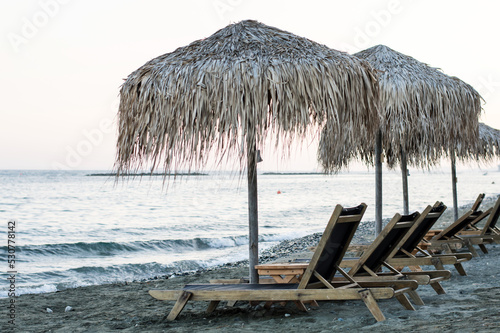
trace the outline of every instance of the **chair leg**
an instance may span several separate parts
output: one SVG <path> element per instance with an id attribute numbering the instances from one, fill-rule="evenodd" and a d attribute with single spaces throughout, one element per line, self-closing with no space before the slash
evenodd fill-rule
<path id="1" fill-rule="evenodd" d="M 220 302 L 221 301 L 210 301 L 209 306 L 207 308 L 206 312 L 209 313 L 213 312 L 217 307 Z"/>
<path id="2" fill-rule="evenodd" d="M 434 266 L 437 270 L 444 270 L 444 267 L 441 260 L 438 258 L 432 258 L 431 261 Z"/>
<path id="3" fill-rule="evenodd" d="M 461 263 L 457 263 L 453 265 L 455 266 L 455 267 L 458 272 L 461 276 L 467 276 L 466 272 L 462 264 Z"/>
<path id="4" fill-rule="evenodd" d="M 178 298 L 174 306 L 170 312 L 167 318 L 168 321 L 172 321 L 176 319 L 176 318 L 183 309 L 187 303 L 192 294 L 191 292 L 183 291 Z"/>
<path id="5" fill-rule="evenodd" d="M 417 292 L 418 291 L 412 290 L 408 292 L 408 294 L 416 305 L 424 305 L 424 304 L 423 300 L 422 300 Z"/>
<path id="6" fill-rule="evenodd" d="M 470 242 L 466 242 L 468 243 L 466 244 L 469 250 L 473 256 L 474 257 L 479 257 L 479 255 L 473 246 Z"/>
<path id="7" fill-rule="evenodd" d="M 442 251 L 446 254 L 453 254 L 453 252 L 449 244 L 442 244 Z"/>
<path id="8" fill-rule="evenodd" d="M 431 282 L 430 284 L 434 290 L 435 290 L 437 294 L 446 294 L 445 290 L 443 288 L 440 283 L 436 281 L 437 282 Z"/>
<path id="9" fill-rule="evenodd" d="M 302 301 L 297 300 L 295 301 L 294 302 L 300 311 L 307 312 L 308 312 L 307 308 L 306 307 Z"/>
<path id="10" fill-rule="evenodd" d="M 227 306 L 229 307 L 233 307 L 236 303 L 237 301 L 235 300 L 231 300 L 233 301 L 227 301 Z"/>
<path id="11" fill-rule="evenodd" d="M 385 317 L 381 311 L 375 299 L 369 289 L 366 289 L 359 292 L 360 295 L 365 304 L 368 308 L 371 313 L 377 321 L 384 321 Z"/>
<path id="12" fill-rule="evenodd" d="M 396 298 L 407 310 L 411 310 L 415 311 L 415 309 L 407 297 L 404 293 L 397 295 Z"/>
<path id="13" fill-rule="evenodd" d="M 489 253 L 487 249 L 484 244 L 478 244 L 479 248 L 481 249 L 483 253 L 487 254 Z"/>

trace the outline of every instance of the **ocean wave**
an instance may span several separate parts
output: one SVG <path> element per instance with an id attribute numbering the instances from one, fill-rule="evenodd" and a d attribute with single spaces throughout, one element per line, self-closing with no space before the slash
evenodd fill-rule
<path id="1" fill-rule="evenodd" d="M 166 240 L 135 241 L 131 242 L 83 242 L 54 244 L 32 245 L 23 245 L 16 248 L 17 252 L 20 257 L 30 258 L 42 256 L 73 257 L 103 257 L 119 255 L 125 253 L 129 253 L 145 251 L 166 251 L 175 253 L 179 253 L 187 251 L 201 251 L 211 249 L 234 247 L 243 245 L 248 243 L 248 237 L 246 236 L 231 236 L 219 238 L 170 239 Z M 0 251 L 7 252 L 7 246 L 2 246 Z"/>
<path id="2" fill-rule="evenodd" d="M 45 284 L 43 285 L 36 286 L 30 287 L 23 287 L 17 288 L 17 295 L 28 294 L 32 294 L 47 293 L 54 292 L 58 291 L 57 286 L 53 284 Z M 7 297 L 7 295 L 1 295 L 1 297 Z"/>
<path id="3" fill-rule="evenodd" d="M 167 265 L 154 262 L 141 264 L 130 264 L 106 266 L 86 266 L 55 272 L 42 272 L 33 274 L 27 279 L 21 279 L 17 280 L 16 295 L 54 292 L 76 287 L 114 283 L 120 283 L 168 276 L 170 277 L 187 272 L 194 271 L 216 265 L 221 263 L 217 261 L 182 260 Z M 7 292 L 1 292 L 0 298 L 7 298 Z M 38 281 L 44 281 L 44 284 L 37 284 Z"/>

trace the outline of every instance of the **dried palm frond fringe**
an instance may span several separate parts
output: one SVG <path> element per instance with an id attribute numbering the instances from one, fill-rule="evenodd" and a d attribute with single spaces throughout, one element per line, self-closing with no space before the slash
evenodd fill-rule
<path id="1" fill-rule="evenodd" d="M 453 151 L 466 154 L 475 151 L 479 135 L 478 120 L 481 110 L 481 96 L 471 86 L 455 77 L 451 77 L 436 69 L 381 44 L 355 54 L 359 58 L 367 61 L 379 72 L 381 129 L 383 136 L 382 146 L 388 167 L 393 167 L 401 162 L 401 148 L 407 155 L 408 164 L 420 167 L 428 167 L 438 162 L 440 158 Z M 319 152 L 318 157 L 325 171 L 335 171 L 346 166 L 351 158 L 360 158 L 368 163 L 372 163 L 374 143 L 367 151 L 365 146 L 352 146 L 347 149 L 339 149 L 335 142 L 340 141 L 346 142 L 345 138 L 336 133 L 323 130 Z M 337 157 L 332 161 L 331 156 L 343 153 L 347 154 L 342 157 Z M 337 159 L 341 164 L 334 164 Z"/>
<path id="2" fill-rule="evenodd" d="M 207 153 L 215 151 L 218 159 L 235 155 L 241 163 L 246 157 L 245 151 L 241 152 L 241 137 L 246 137 L 248 142 L 262 144 L 268 135 L 276 136 L 276 144 L 285 149 L 293 139 L 305 137 L 312 125 L 317 130 L 327 123 L 330 131 L 347 130 L 350 144 L 360 147 L 372 141 L 379 127 L 378 104 L 379 93 L 376 75 L 367 62 L 304 38 L 255 21 L 248 20 L 227 26 L 210 36 L 153 59 L 129 75 L 121 87 L 119 113 L 119 133 L 115 168 L 120 174 L 150 164 L 153 168 L 162 167 L 167 171 L 179 165 L 199 167 L 205 165 Z"/>
<path id="3" fill-rule="evenodd" d="M 483 161 L 487 162 L 491 160 L 496 157 L 500 157 L 500 130 L 491 127 L 483 123 L 479 123 L 479 141 L 478 145 L 474 150 L 458 151 L 457 154 L 462 160 L 464 156 L 468 156 L 468 159 L 479 161 Z M 469 147 L 465 147 L 466 150 Z M 462 147 L 459 148 L 463 149 Z"/>

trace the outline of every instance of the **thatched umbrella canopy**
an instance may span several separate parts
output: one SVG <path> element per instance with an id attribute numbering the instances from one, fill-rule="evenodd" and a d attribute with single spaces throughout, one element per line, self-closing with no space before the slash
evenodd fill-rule
<path id="1" fill-rule="evenodd" d="M 496 157 L 500 157 L 500 130 L 491 127 L 483 123 L 479 123 L 479 142 L 475 150 L 462 151 L 458 151 L 456 154 L 458 158 L 463 160 L 472 159 L 478 161 L 490 161 Z"/>
<path id="2" fill-rule="evenodd" d="M 484 159 L 489 160 L 496 156 L 496 157 L 500 156 L 500 130 L 491 127 L 483 123 L 479 123 L 479 145 L 477 149 L 477 155 L 475 156 L 480 156 Z"/>
<path id="3" fill-rule="evenodd" d="M 395 51 L 384 45 L 378 45 L 355 54 L 359 58 L 367 61 L 379 72 L 381 129 L 381 144 L 388 166 L 393 167 L 400 163 L 403 169 L 403 182 L 406 182 L 406 163 L 421 167 L 427 167 L 436 163 L 448 151 L 454 151 L 457 146 L 463 149 L 475 149 L 478 136 L 478 119 L 481 109 L 481 97 L 472 87 L 459 79 L 448 75 L 413 58 Z M 332 154 L 328 152 L 341 153 L 335 145 L 329 148 L 329 145 L 340 139 L 340 133 L 322 133 L 331 137 L 322 139 L 319 157 L 323 168 L 328 171 L 336 171 L 347 164 L 352 157 L 359 157 L 372 164 L 372 159 L 375 149 L 374 145 L 367 151 L 362 147 L 355 147 L 346 151 L 348 155 L 336 157 L 336 162 L 324 157 Z M 381 223 L 381 211 L 376 216 Z M 408 211 L 406 194 L 405 211 Z M 381 199 L 377 205 L 381 205 Z"/>
<path id="4" fill-rule="evenodd" d="M 400 163 L 402 158 L 401 150 L 407 155 L 408 163 L 414 166 L 427 167 L 436 163 L 448 151 L 453 151 L 458 145 L 463 149 L 474 149 L 477 143 L 478 131 L 478 117 L 481 110 L 479 94 L 473 87 L 455 77 L 451 77 L 436 69 L 383 45 L 378 45 L 354 54 L 355 56 L 368 61 L 379 73 L 380 90 L 381 94 L 380 101 L 381 130 L 383 134 L 383 147 L 388 167 L 393 168 Z M 347 156 L 337 156 L 337 163 L 326 163 L 320 159 L 325 170 L 336 171 L 345 166 L 352 157 L 360 157 L 367 162 L 372 162 L 373 146 L 367 151 L 362 151 L 356 146 L 347 151 Z M 322 146 L 323 152 L 320 157 L 326 154 L 330 147 Z M 333 142 L 325 138 L 323 141 Z M 338 136 L 338 132 L 331 134 Z M 331 149 L 338 149 L 334 145 Z"/>
<path id="5" fill-rule="evenodd" d="M 500 156 L 500 131 L 489 126 L 483 123 L 479 123 L 479 132 L 478 143 L 476 147 L 472 148 L 469 146 L 457 146 L 454 150 L 450 152 L 452 179 L 452 191 L 454 207 L 453 206 L 454 214 L 454 219 L 458 220 L 458 200 L 457 187 L 456 164 L 456 157 L 463 161 L 472 160 L 479 162 L 485 161 L 487 162 L 492 160 L 496 156 Z"/>
<path id="6" fill-rule="evenodd" d="M 235 156 L 243 166 L 246 159 L 249 185 L 250 265 L 251 280 L 255 280 L 257 275 L 253 268 L 257 261 L 257 192 L 255 154 L 256 145 L 261 145 L 269 134 L 276 135 L 276 144 L 286 148 L 291 140 L 305 137 L 310 127 L 327 125 L 332 131 L 342 127 L 350 128 L 352 142 L 359 145 L 372 140 L 379 125 L 377 110 L 379 92 L 375 76 L 366 62 L 312 41 L 255 21 L 244 21 L 227 26 L 208 37 L 151 60 L 128 76 L 120 91 L 118 151 L 116 165 L 117 172 L 122 173 L 148 166 L 153 169 L 161 167 L 169 173 L 182 166 L 201 167 L 206 164 L 208 152 L 215 152 L 218 159 L 229 156 Z M 243 135 L 246 139 L 245 153 L 241 153 L 240 139 Z"/>

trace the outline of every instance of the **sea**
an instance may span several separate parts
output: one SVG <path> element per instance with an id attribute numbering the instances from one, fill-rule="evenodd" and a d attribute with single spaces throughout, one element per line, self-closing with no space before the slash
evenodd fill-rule
<path id="1" fill-rule="evenodd" d="M 0 172 L 0 276 L 5 282 L 14 271 L 16 279 L 16 295 L 31 293 L 47 293 L 74 287 L 139 280 L 197 270 L 248 258 L 248 213 L 246 176 L 238 172 L 222 172 L 172 177 L 156 176 L 130 176 L 117 179 L 104 171 L 44 171 L 10 170 Z M 264 250 L 283 241 L 322 231 L 337 203 L 347 207 L 365 203 L 369 206 L 361 223 L 373 223 L 375 212 L 374 171 L 340 173 L 335 175 L 262 173 L 258 175 L 259 250 Z M 412 171 L 409 180 L 410 211 L 421 210 L 438 200 L 443 201 L 452 210 L 451 174 L 445 171 Z M 495 169 L 468 169 L 458 172 L 458 205 L 463 208 L 471 205 L 479 193 L 485 193 L 488 201 L 496 200 L 500 192 L 500 172 Z M 386 171 L 383 176 L 383 218 L 388 219 L 398 212 L 402 213 L 402 195 L 401 176 L 398 171 Z M 7 289 L 3 288 L 0 297 L 7 297 Z"/>

